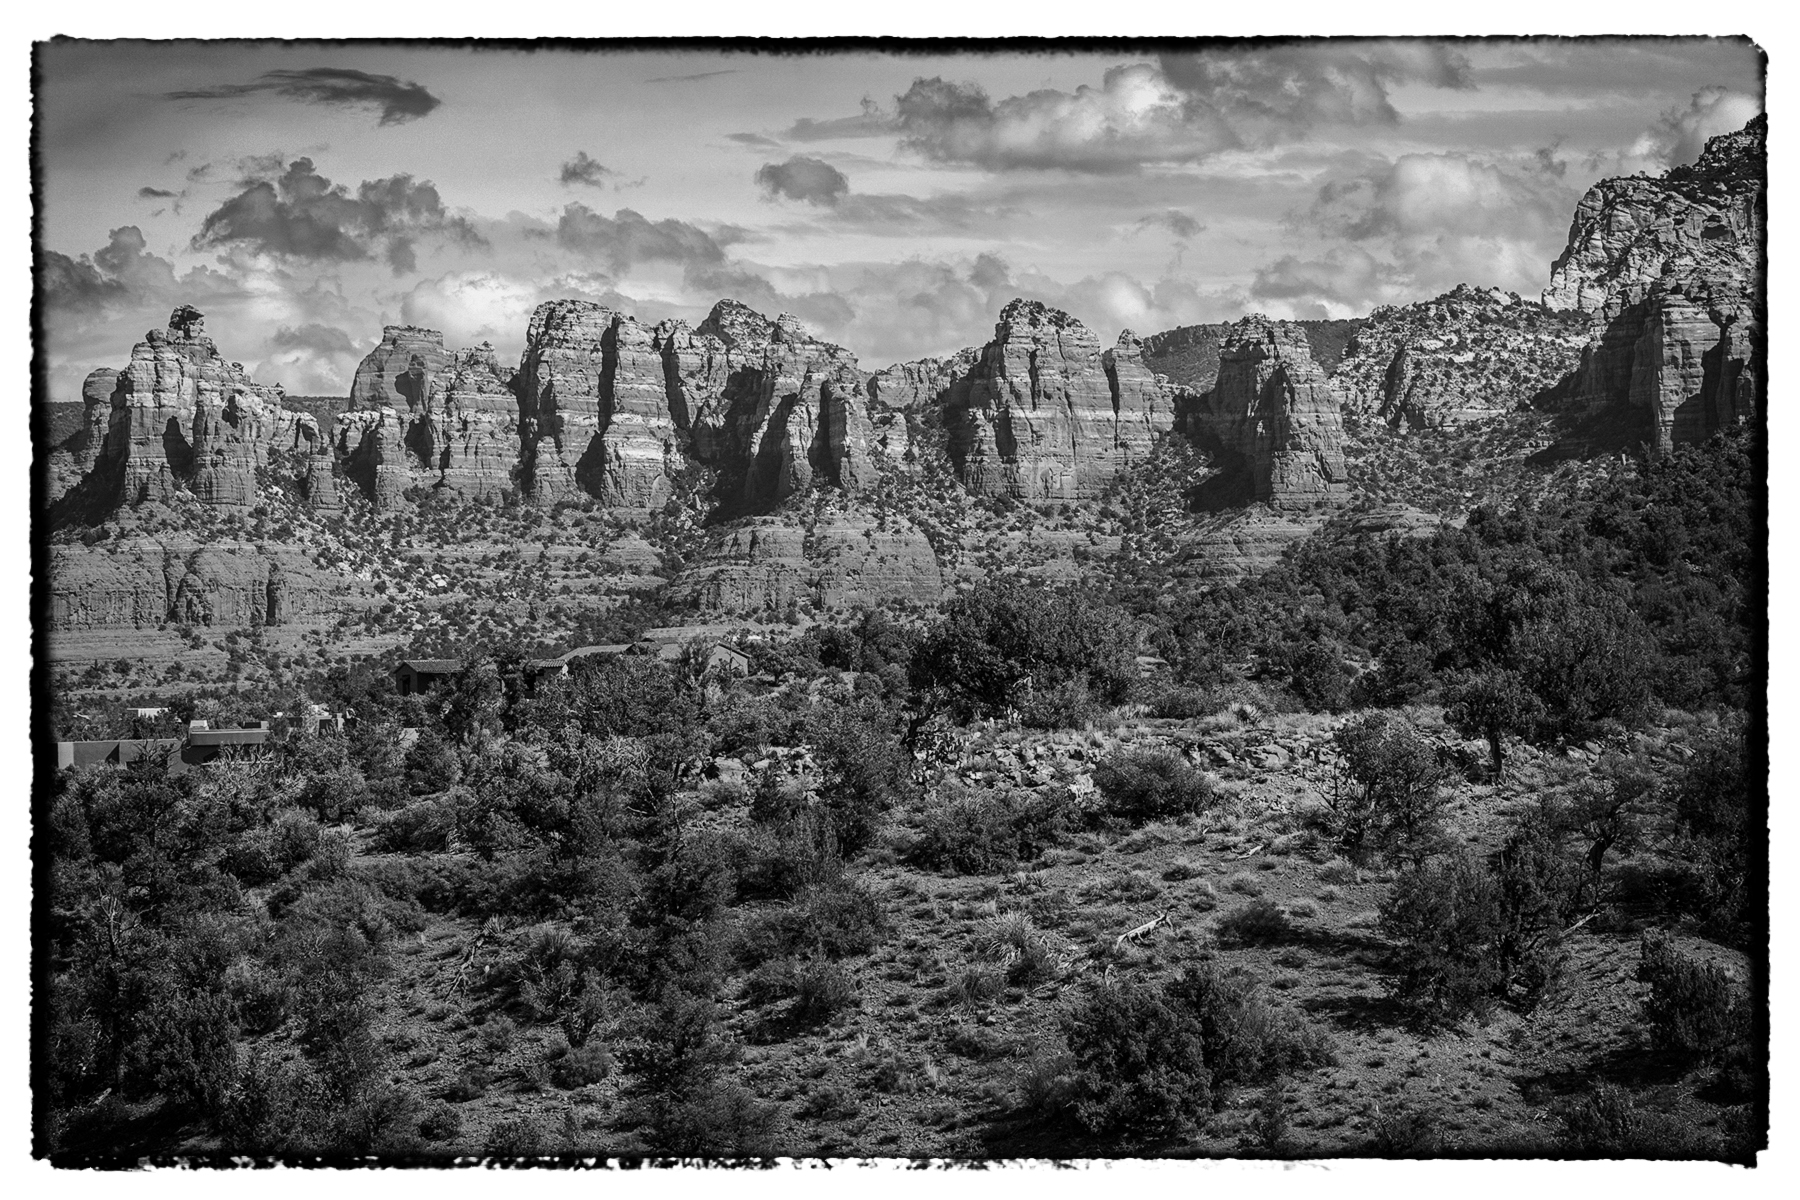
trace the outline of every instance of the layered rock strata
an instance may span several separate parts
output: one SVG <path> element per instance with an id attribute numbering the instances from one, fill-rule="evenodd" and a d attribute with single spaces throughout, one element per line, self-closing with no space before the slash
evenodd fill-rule
<path id="1" fill-rule="evenodd" d="M 1278 509 L 1302 509 L 1347 498 L 1349 487 L 1343 453 L 1342 417 L 1335 392 L 1310 355 L 1304 335 L 1291 324 L 1253 315 L 1234 324 L 1221 343 L 1218 375 L 1212 390 L 1182 401 L 1182 427 L 1193 441 L 1240 463 L 1247 478 L 1250 497 Z"/>
<path id="2" fill-rule="evenodd" d="M 1588 191 L 1576 209 L 1567 247 L 1554 265 L 1544 301 L 1550 307 L 1589 313 L 1593 330 L 1574 386 L 1574 402 L 1589 408 L 1629 403 L 1649 416 L 1657 450 L 1704 438 L 1716 430 L 1747 420 L 1762 407 L 1766 376 L 1765 354 L 1766 116 L 1758 116 L 1740 131 L 1710 139 L 1698 162 L 1655 178 L 1635 177 L 1603 180 Z"/>
<path id="3" fill-rule="evenodd" d="M 150 331 L 133 349 L 129 366 L 111 376 L 96 371 L 84 385 L 85 433 L 79 454 L 88 460 L 84 500 L 102 511 L 118 504 L 134 506 L 150 501 L 169 502 L 185 496 L 221 509 L 244 509 L 256 504 L 261 483 L 288 484 L 309 496 L 322 459 L 328 469 L 331 447 L 312 415 L 284 407 L 280 389 L 252 382 L 240 363 L 225 361 L 205 333 L 202 314 L 184 305 L 173 312 L 167 329 Z"/>
<path id="4" fill-rule="evenodd" d="M 900 599 L 931 605 L 942 599 L 944 584 L 941 569 L 928 539 L 911 523 L 891 518 L 880 520 L 853 508 L 828 510 L 798 522 L 772 517 L 752 518 L 717 532 L 689 570 L 676 582 L 674 594 L 705 609 L 730 612 L 778 612 L 797 602 L 829 609 Z"/>
<path id="5" fill-rule="evenodd" d="M 1383 420 L 1393 426 L 1419 430 L 1458 425 L 1518 409 L 1551 395 L 1579 365 L 1589 331 L 1584 317 L 1521 299 L 1516 293 L 1460 286 L 1428 302 L 1377 308 L 1351 339 L 1332 381 L 1346 413 Z"/>

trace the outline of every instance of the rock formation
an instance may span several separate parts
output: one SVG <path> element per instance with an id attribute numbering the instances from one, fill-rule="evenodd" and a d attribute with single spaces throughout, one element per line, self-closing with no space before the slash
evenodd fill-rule
<path id="1" fill-rule="evenodd" d="M 1143 338 L 1143 354 L 1147 366 L 1177 384 L 1198 391 L 1208 390 L 1216 383 L 1220 348 L 1232 327 L 1228 322 L 1180 327 Z M 1342 319 L 1313 319 L 1290 322 L 1302 331 L 1314 361 L 1329 378 L 1334 378 L 1347 345 L 1365 322 L 1365 317 Z"/>
<path id="2" fill-rule="evenodd" d="M 1708 436 L 1714 430 L 1746 420 L 1761 407 L 1766 376 L 1765 349 L 1766 116 L 1758 116 L 1741 131 L 1712 138 L 1696 164 L 1671 170 L 1661 178 L 1636 177 L 1602 180 L 1578 204 L 1566 250 L 1553 266 L 1545 305 L 1590 314 L 1593 329 L 1574 387 L 1574 401 L 1590 409 L 1627 403 L 1649 414 L 1658 451 Z"/>
<path id="3" fill-rule="evenodd" d="M 1345 412 L 1381 419 L 1396 427 L 1423 429 L 1455 425 L 1518 409 L 1552 392 L 1578 365 L 1588 332 L 1586 318 L 1520 299 L 1516 294 L 1462 285 L 1431 301 L 1377 308 L 1350 340 L 1333 380 Z"/>
<path id="4" fill-rule="evenodd" d="M 829 508 L 801 521 L 769 517 L 750 518 L 717 531 L 689 569 L 674 583 L 673 594 L 706 609 L 730 612 L 780 612 L 791 603 L 808 603 L 830 609 L 897 599 L 933 605 L 943 596 L 943 575 L 930 543 L 916 527 L 901 519 L 879 520 L 852 508 Z"/>
<path id="5" fill-rule="evenodd" d="M 85 430 L 78 455 L 88 463 L 81 498 L 90 511 L 106 511 L 118 504 L 134 506 L 150 501 L 169 502 L 185 496 L 222 509 L 244 509 L 256 505 L 263 472 L 271 484 L 291 484 L 307 495 L 307 480 L 317 474 L 316 458 L 330 454 L 327 442 L 312 415 L 285 407 L 280 389 L 251 382 L 241 364 L 224 360 L 205 333 L 202 314 L 183 305 L 172 312 L 167 330 L 152 330 L 133 349 L 130 364 L 120 372 L 95 371 L 84 384 Z"/>
<path id="6" fill-rule="evenodd" d="M 360 363 L 353 379 L 350 397 L 351 407 L 357 409 L 376 409 L 394 406 L 410 413 L 424 406 L 435 376 L 450 366 L 453 354 L 445 348 L 442 332 L 408 325 L 384 326 L 381 341 Z"/>
<path id="7" fill-rule="evenodd" d="M 979 350 L 966 350 L 947 360 L 931 359 L 893 366 L 872 378 L 868 393 L 892 409 L 939 419 L 947 434 L 947 449 L 963 485 L 972 492 L 1045 503 L 1094 497 L 1121 469 L 1147 455 L 1156 438 L 1173 426 L 1175 389 L 1144 366 L 1140 341 L 1127 330 L 1113 348 L 1103 350 L 1093 332 L 1069 314 L 1020 298 L 1002 309 L 993 340 Z"/>
<path id="8" fill-rule="evenodd" d="M 1236 322 L 1221 343 L 1218 377 L 1212 390 L 1183 402 L 1183 429 L 1199 445 L 1238 461 L 1247 476 L 1250 497 L 1278 509 L 1308 508 L 1320 502 L 1334 503 L 1348 496 L 1348 481 L 1343 456 L 1341 415 L 1336 394 L 1311 357 L 1303 333 L 1291 324 L 1253 315 Z"/>

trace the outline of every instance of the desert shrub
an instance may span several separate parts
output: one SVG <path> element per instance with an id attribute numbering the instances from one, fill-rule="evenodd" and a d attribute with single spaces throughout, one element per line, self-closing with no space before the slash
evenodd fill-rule
<path id="1" fill-rule="evenodd" d="M 791 1014 L 795 1020 L 807 1024 L 821 1023 L 829 1020 L 838 1013 L 854 1006 L 859 998 L 853 981 L 841 965 L 826 959 L 802 963 L 794 973 L 794 1001 Z"/>
<path id="2" fill-rule="evenodd" d="M 760 1157 L 773 1153 L 782 1124 L 780 1107 L 760 1100 L 741 1085 L 711 1079 L 675 1095 L 655 1100 L 645 1107 L 647 1142 L 657 1152 L 694 1156 Z"/>
<path id="3" fill-rule="evenodd" d="M 1162 996 L 1145 984 L 1131 981 L 1096 989 L 1062 1019 L 1062 1032 L 1075 1065 L 1075 1118 L 1091 1132 L 1136 1141 L 1157 1141 L 1195 1129 L 1211 1109 L 1211 1075 L 1204 1058 L 1201 1028 L 1195 1018 L 1165 1003 Z"/>
<path id="4" fill-rule="evenodd" d="M 1437 1116 L 1427 1109 L 1401 1105 L 1377 1113 L 1372 1125 L 1370 1148 L 1377 1155 L 1390 1158 L 1420 1157 L 1434 1154 L 1440 1147 L 1441 1135 Z"/>
<path id="5" fill-rule="evenodd" d="M 1402 871 L 1379 906 L 1380 929 L 1396 943 L 1394 991 L 1401 1000 L 1421 1012 L 1449 1020 L 1488 1009 L 1504 984 L 1497 946 L 1502 933 L 1502 901 L 1498 884 L 1478 860 L 1464 854 Z"/>
<path id="6" fill-rule="evenodd" d="M 1764 902 L 1752 885 L 1759 859 L 1767 850 L 1759 836 L 1763 823 L 1753 802 L 1761 797 L 1762 787 L 1752 774 L 1746 737 L 1738 721 L 1705 741 L 1674 781 L 1670 790 L 1682 858 L 1694 864 L 1700 895 L 1689 907 L 1704 920 L 1709 930 L 1721 939 L 1745 949 L 1757 925 L 1757 906 Z"/>
<path id="7" fill-rule="evenodd" d="M 483 1144 L 483 1155 L 496 1158 L 522 1158 L 535 1157 L 544 1153 L 544 1136 L 537 1123 L 525 1117 L 505 1118 L 494 1125 Z"/>
<path id="8" fill-rule="evenodd" d="M 493 1052 L 503 1052 L 511 1047 L 515 1039 L 517 1031 L 516 1023 L 503 1015 L 497 1015 L 490 1018 L 480 1026 L 480 1040 L 485 1048 Z"/>
<path id="9" fill-rule="evenodd" d="M 1272 1155 L 1280 1155 L 1287 1146 L 1289 1131 L 1289 1117 L 1286 1093 L 1281 1083 L 1277 1080 L 1264 1088 L 1249 1124 L 1240 1136 L 1239 1145 L 1241 1149 Z"/>
<path id="10" fill-rule="evenodd" d="M 1629 1091 L 1612 1083 L 1600 1082 L 1586 1096 L 1559 1105 L 1552 1111 L 1559 1125 L 1558 1140 L 1562 1149 L 1583 1158 L 1685 1159 L 1721 1156 L 1722 1147 L 1675 1116 L 1640 1108 Z"/>
<path id="11" fill-rule="evenodd" d="M 493 1079 L 487 1068 L 476 1064 L 459 1071 L 456 1077 L 445 1087 L 444 1099 L 452 1102 L 461 1103 L 479 1099 L 486 1095 Z"/>
<path id="12" fill-rule="evenodd" d="M 425 799 L 405 806 L 387 815 L 377 826 L 375 842 L 380 850 L 397 853 L 426 853 L 446 850 L 455 826 L 455 812 L 448 804 L 436 799 Z"/>
<path id="13" fill-rule="evenodd" d="M 820 774 L 818 792 L 822 814 L 843 857 L 852 859 L 872 842 L 884 814 L 911 793 L 911 757 L 901 745 L 902 726 L 896 711 L 879 702 L 865 699 L 820 709 L 809 718 L 808 733 Z"/>
<path id="14" fill-rule="evenodd" d="M 1227 944 L 1246 945 L 1271 945 L 1287 939 L 1295 932 L 1287 914 L 1275 903 L 1266 899 L 1255 899 L 1218 918 L 1217 928 L 1220 939 Z"/>
<path id="15" fill-rule="evenodd" d="M 1091 692 L 1087 680 L 1081 676 L 1070 676 L 1041 687 L 1024 688 L 1016 697 L 1015 705 L 1021 724 L 1029 728 L 1047 730 L 1079 728 L 1092 719 L 1103 709 Z"/>
<path id="16" fill-rule="evenodd" d="M 854 881 L 840 881 L 836 886 L 810 889 L 786 906 L 755 915 L 745 923 L 738 937 L 738 957 L 751 966 L 776 958 L 815 954 L 837 958 L 867 954 L 886 936 L 886 922 L 875 897 Z"/>
<path id="17" fill-rule="evenodd" d="M 1204 774 L 1173 750 L 1145 748 L 1117 750 L 1097 765 L 1092 776 L 1110 815 L 1138 823 L 1201 812 L 1215 801 L 1214 789 Z"/>
<path id="18" fill-rule="evenodd" d="M 1748 992 L 1717 965 L 1682 955 L 1664 933 L 1646 931 L 1641 940 L 1637 978 L 1650 986 L 1643 1003 L 1643 1016 L 1655 1047 L 1684 1057 L 1701 1061 L 1715 1061 L 1749 1040 L 1752 1022 Z"/>
<path id="19" fill-rule="evenodd" d="M 270 824 L 271 854 L 278 869 L 284 873 L 308 861 L 320 850 L 322 827 L 312 814 L 297 808 L 289 808 L 277 814 Z"/>
<path id="20" fill-rule="evenodd" d="M 572 1047 L 568 1051 L 549 1062 L 549 1079 L 558 1088 L 567 1090 L 580 1088 L 602 1081 L 610 1075 L 613 1065 L 612 1057 L 605 1048 L 594 1042 Z"/>
<path id="21" fill-rule="evenodd" d="M 223 980 L 226 991 L 232 1002 L 234 1019 L 243 1032 L 257 1035 L 269 1032 L 280 1026 L 286 1016 L 291 990 L 289 983 L 280 973 L 271 970 L 257 960 L 245 957 L 234 961 L 224 974 Z"/>
<path id="22" fill-rule="evenodd" d="M 829 1084 L 813 1089 L 797 1111 L 801 1116 L 819 1120 L 846 1120 L 858 1116 L 862 1108 L 853 1092 L 841 1085 Z"/>
<path id="23" fill-rule="evenodd" d="M 972 964 L 958 971 L 944 988 L 944 1002 L 966 1009 L 974 1009 L 997 998 L 1004 989 L 1004 978 L 1002 974 L 986 966 Z"/>
<path id="24" fill-rule="evenodd" d="M 1080 820 L 1079 805 L 1067 788 L 978 790 L 947 780 L 934 803 L 919 816 L 916 833 L 905 853 L 908 861 L 921 868 L 969 873 L 992 873 L 1007 870 L 1052 846 Z"/>
<path id="25" fill-rule="evenodd" d="M 1367 849 L 1393 851 L 1417 861 L 1436 846 L 1441 834 L 1437 824 L 1440 812 L 1449 799 L 1441 786 L 1447 773 L 1434 748 L 1404 719 L 1388 712 L 1373 712 L 1349 721 L 1332 736 L 1340 761 L 1340 774 L 1325 803 L 1327 832 L 1352 855 Z"/>
<path id="26" fill-rule="evenodd" d="M 1349 702 L 1352 678 L 1344 663 L 1341 648 L 1331 642 L 1315 641 L 1303 645 L 1287 656 L 1288 686 L 1309 710 L 1315 712 L 1341 712 Z"/>
<path id="27" fill-rule="evenodd" d="M 1189 968 L 1164 987 L 1169 1001 L 1194 1017 L 1200 1026 L 1205 1058 L 1210 1070 L 1213 1089 L 1220 1099 L 1237 1086 L 1267 1081 L 1281 1073 L 1324 1065 L 1337 1061 L 1333 1041 L 1323 1029 L 1295 1013 L 1278 1010 L 1268 1004 L 1253 981 L 1242 975 L 1221 973 L 1210 968 Z"/>
<path id="28" fill-rule="evenodd" d="M 1036 928 L 1030 918 L 1022 913 L 1010 913 L 992 920 L 976 934 L 975 945 L 977 952 L 1002 964 L 1008 982 L 1018 986 L 1028 987 L 1053 977 L 1058 971 L 1057 940 L 1048 932 Z"/>
<path id="29" fill-rule="evenodd" d="M 431 1142 L 449 1141 L 459 1136 L 462 1130 L 462 1118 L 460 1110 L 444 1100 L 439 1100 L 428 1107 L 420 1121 L 418 1129 L 420 1136 Z"/>
<path id="30" fill-rule="evenodd" d="M 1021 1070 L 1017 1082 L 1022 1108 L 1041 1117 L 1053 1120 L 1064 1116 L 1075 1101 L 1079 1091 L 1074 1057 L 1065 1051 L 1038 1049 Z"/>

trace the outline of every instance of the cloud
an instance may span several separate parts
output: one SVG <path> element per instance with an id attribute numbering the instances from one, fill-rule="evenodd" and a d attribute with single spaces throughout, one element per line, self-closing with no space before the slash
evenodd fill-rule
<path id="1" fill-rule="evenodd" d="M 861 112 L 854 116 L 824 119 L 800 118 L 782 135 L 786 140 L 808 142 L 893 135 L 898 129 L 895 115 L 886 112 L 871 98 L 865 96 L 861 102 Z"/>
<path id="2" fill-rule="evenodd" d="M 738 132 L 725 135 L 728 140 L 759 149 L 779 149 L 782 143 L 760 134 L 744 132 Z"/>
<path id="3" fill-rule="evenodd" d="M 590 186 L 602 186 L 603 179 L 608 176 L 613 176 L 617 173 L 589 157 L 585 151 L 578 151 L 574 159 L 564 162 L 560 169 L 559 182 L 563 185 L 580 184 Z"/>
<path id="4" fill-rule="evenodd" d="M 553 234 L 558 247 L 606 263 L 616 275 L 640 263 L 667 262 L 688 266 L 722 264 L 726 258 L 722 243 L 701 228 L 672 218 L 653 222 L 632 209 L 620 209 L 610 218 L 594 212 L 578 202 L 566 205 Z"/>
<path id="5" fill-rule="evenodd" d="M 1292 255 L 1284 256 L 1257 271 L 1250 287 L 1250 295 L 1260 301 L 1276 300 L 1293 302 L 1293 315 L 1303 319 L 1320 319 L 1331 315 L 1325 303 L 1360 312 L 1372 307 L 1371 300 L 1387 291 L 1394 281 L 1394 269 L 1379 262 L 1363 248 L 1353 247 L 1334 247 L 1318 258 L 1304 260 Z"/>
<path id="6" fill-rule="evenodd" d="M 805 156 L 793 156 L 783 163 L 766 163 L 756 172 L 755 180 L 770 200 L 780 196 L 814 205 L 835 205 L 849 190 L 849 179 L 841 172 L 821 159 Z"/>
<path id="7" fill-rule="evenodd" d="M 240 294 L 240 289 L 228 277 L 201 266 L 178 278 L 171 262 L 146 251 L 146 242 L 138 226 L 124 226 L 110 231 L 108 245 L 76 259 L 52 250 L 44 251 L 39 261 L 38 286 L 47 307 L 73 314 L 97 314 L 108 309 L 172 302 L 180 294 L 199 298 Z"/>
<path id="8" fill-rule="evenodd" d="M 141 199 L 175 198 L 180 194 L 173 191 L 147 186 L 139 187 L 137 196 Z"/>
<path id="9" fill-rule="evenodd" d="M 1689 165 L 1698 160 L 1707 140 L 1714 136 L 1740 129 L 1763 110 L 1761 102 L 1755 97 L 1712 85 L 1696 92 L 1685 109 L 1665 112 L 1649 137 L 1658 157 L 1668 167 Z"/>
<path id="10" fill-rule="evenodd" d="M 1288 302 L 1294 315 L 1323 315 L 1322 306 L 1333 306 L 1332 315 L 1358 315 L 1379 304 L 1425 299 L 1465 282 L 1531 294 L 1544 286 L 1549 264 L 1565 242 L 1568 216 L 1578 196 L 1551 149 L 1516 158 L 1491 160 L 1461 153 L 1407 154 L 1360 174 L 1324 183 L 1309 207 L 1289 216 L 1290 233 L 1328 243 L 1322 252 L 1292 251 L 1257 269 L 1249 293 L 1258 300 Z"/>
<path id="11" fill-rule="evenodd" d="M 1190 239 L 1206 229 L 1206 226 L 1187 213 L 1174 209 L 1168 209 L 1158 213 L 1150 214 L 1138 220 L 1132 228 L 1135 233 L 1153 228 L 1165 228 L 1179 239 Z"/>
<path id="12" fill-rule="evenodd" d="M 1213 50 L 1163 57 L 1156 63 L 1127 64 L 1107 69 L 1098 88 L 1084 85 L 1072 92 L 1044 89 L 995 101 L 978 84 L 919 78 L 896 102 L 894 122 L 904 146 L 933 161 L 972 164 L 992 169 L 1061 169 L 1099 173 L 1134 171 L 1147 164 L 1195 162 L 1230 149 L 1260 146 L 1298 137 L 1318 125 L 1394 124 L 1399 117 L 1390 100 L 1391 88 L 1405 83 L 1437 88 L 1469 88 L 1468 62 L 1445 45 L 1420 42 L 1310 42 L 1247 50 Z"/>
<path id="13" fill-rule="evenodd" d="M 380 110 L 380 125 L 398 124 L 424 117 L 441 105 L 441 100 L 417 83 L 386 75 L 375 75 L 352 69 L 322 67 L 305 69 L 268 71 L 252 82 L 165 93 L 168 99 L 220 99 L 269 93 L 305 103 L 339 107 L 365 107 Z"/>
<path id="14" fill-rule="evenodd" d="M 662 83 L 693 82 L 715 77 L 739 73 L 737 69 L 720 70 L 701 72 L 692 74 L 657 77 L 646 80 L 645 83 Z"/>
<path id="15" fill-rule="evenodd" d="M 327 355 L 355 355 L 359 350 L 347 332 L 336 327 L 314 322 L 298 326 L 280 326 L 268 341 L 273 349 L 304 349 Z"/>
<path id="16" fill-rule="evenodd" d="M 1472 88 L 1468 59 L 1444 43 L 1405 40 L 1362 41 L 1311 41 L 1242 50 L 1215 50 L 1160 56 L 1160 67 L 1167 82 L 1183 94 L 1192 110 L 1222 115 L 1242 134 L 1266 141 L 1277 128 L 1297 132 L 1319 125 L 1395 124 L 1399 117 L 1389 98 L 1395 85 L 1417 84 L 1432 88 L 1466 90 Z"/>
<path id="17" fill-rule="evenodd" d="M 423 237 L 443 238 L 471 247 L 487 243 L 466 219 L 449 214 L 434 186 L 405 174 L 361 183 L 354 195 L 316 172 L 311 158 L 296 158 L 277 178 L 246 180 L 244 189 L 207 216 L 191 243 L 195 249 L 239 246 L 289 259 L 323 263 L 360 261 L 381 253 L 397 276 L 416 269 L 415 244 Z"/>

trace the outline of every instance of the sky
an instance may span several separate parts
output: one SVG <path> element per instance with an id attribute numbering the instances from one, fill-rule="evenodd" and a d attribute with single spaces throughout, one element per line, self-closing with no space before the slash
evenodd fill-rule
<path id="1" fill-rule="evenodd" d="M 39 47 L 36 101 L 40 233 L 38 275 L 52 400 L 75 400 L 93 367 L 125 365 L 134 344 L 181 302 L 198 306 L 223 354 L 293 394 L 341 395 L 385 323 L 440 328 L 452 347 L 490 341 L 505 361 L 517 360 L 532 308 L 548 298 L 587 298 L 650 321 L 676 316 L 697 323 L 721 297 L 796 316 L 816 334 L 852 349 L 867 370 L 985 342 L 1005 302 L 1020 295 L 1060 306 L 1111 340 L 1258 312 L 1294 318 L 1362 316 L 1378 305 L 1425 300 L 1463 282 L 1539 295 L 1582 193 L 1597 179 L 1693 162 L 1708 136 L 1740 127 L 1762 107 L 1760 52 L 1746 40 L 1398 40 L 1123 46 L 1060 54 L 761 54 L 685 48 L 593 52 L 299 42 L 59 42 Z"/>

